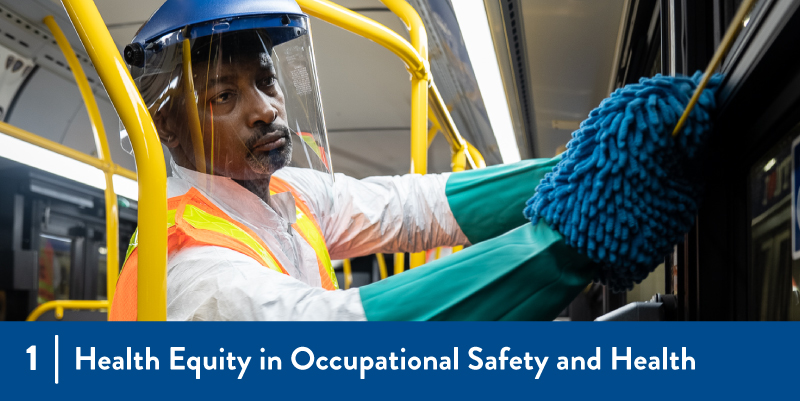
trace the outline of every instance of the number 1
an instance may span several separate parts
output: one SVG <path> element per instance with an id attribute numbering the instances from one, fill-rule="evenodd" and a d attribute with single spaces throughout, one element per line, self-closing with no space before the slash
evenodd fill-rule
<path id="1" fill-rule="evenodd" d="M 37 346 L 33 345 L 28 348 L 26 352 L 31 355 L 30 356 L 30 370 L 36 370 L 36 347 Z"/>

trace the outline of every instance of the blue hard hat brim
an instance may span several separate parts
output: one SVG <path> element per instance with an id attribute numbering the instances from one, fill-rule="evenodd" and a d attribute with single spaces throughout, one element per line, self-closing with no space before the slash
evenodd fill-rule
<path id="1" fill-rule="evenodd" d="M 208 24 L 214 22 L 222 22 L 227 19 L 233 21 L 250 17 L 276 17 L 279 23 L 281 17 L 285 15 L 304 16 L 307 20 L 307 15 L 302 12 L 300 8 L 294 0 L 168 0 L 155 12 L 135 36 L 132 42 L 144 45 L 155 41 L 167 34 L 189 27 Z M 257 28 L 266 28 L 271 27 L 280 28 L 283 24 L 267 26 L 261 26 Z"/>
<path id="2" fill-rule="evenodd" d="M 308 32 L 308 24 L 306 15 L 266 15 L 260 16 L 228 19 L 213 21 L 193 26 L 174 32 L 167 33 L 151 43 L 155 42 L 156 46 L 144 46 L 149 50 L 158 51 L 162 48 L 178 44 L 185 39 L 193 40 L 214 34 L 221 34 L 239 31 L 259 29 L 265 31 L 269 36 L 273 47 L 304 35 Z"/>

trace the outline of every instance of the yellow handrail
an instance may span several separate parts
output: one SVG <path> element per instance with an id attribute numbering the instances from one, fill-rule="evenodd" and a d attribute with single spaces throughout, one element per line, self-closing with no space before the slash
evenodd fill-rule
<path id="1" fill-rule="evenodd" d="M 318 18 L 356 34 L 371 40 L 393 52 L 403 60 L 411 73 L 419 78 L 427 78 L 429 68 L 412 45 L 392 30 L 373 20 L 327 0 L 297 0 L 298 4 L 305 13 Z"/>
<path id="2" fill-rule="evenodd" d="M 429 64 L 426 56 L 424 60 L 415 47 L 389 28 L 373 20 L 327 0 L 297 0 L 302 10 L 308 14 L 358 35 L 371 40 L 393 52 L 404 62 L 411 73 L 418 78 L 427 79 L 429 75 Z M 447 136 L 454 152 L 462 148 L 466 142 L 460 135 L 434 82 L 430 82 L 429 99 L 432 108 L 442 124 L 443 131 Z M 411 33 L 412 41 L 421 36 Z M 403 14 L 414 9 L 404 9 Z M 427 42 L 424 49 L 427 54 Z M 479 166 L 471 166 L 475 169 Z"/>
<path id="3" fill-rule="evenodd" d="M 191 101 L 185 101 L 185 107 L 188 118 L 188 123 L 190 132 L 196 167 L 199 172 L 204 173 L 213 174 L 213 172 L 206 169 L 206 163 L 202 129 L 200 125 L 200 120 L 196 103 Z M 193 77 L 191 57 L 191 44 L 189 39 L 184 39 L 182 45 L 182 68 L 184 77 Z M 194 79 L 185 79 L 183 85 L 185 99 L 195 99 Z"/>
<path id="4" fill-rule="evenodd" d="M 345 259 L 344 258 L 343 263 L 344 288 L 345 289 L 349 289 L 352 283 L 353 278 L 352 273 L 351 263 L 350 259 Z"/>
<path id="5" fill-rule="evenodd" d="M 380 279 L 384 279 L 388 277 L 388 273 L 386 264 L 384 256 L 382 253 L 378 253 L 376 254 L 375 254 L 379 267 L 379 269 Z"/>
<path id="6" fill-rule="evenodd" d="M 403 253 L 395 253 L 394 256 L 394 270 L 393 274 L 399 274 L 403 272 L 404 271 L 405 259 L 405 254 Z"/>
<path id="7" fill-rule="evenodd" d="M 96 149 L 100 160 L 109 164 L 113 164 L 100 112 L 90 85 L 75 53 L 64 34 L 52 16 L 46 16 L 43 21 L 47 25 L 66 59 L 85 103 L 94 135 Z M 104 169 L 106 188 L 104 192 L 105 197 L 107 265 L 107 299 L 110 305 L 113 300 L 119 269 L 119 245 L 118 212 L 117 197 L 114 190 L 113 181 L 113 172 Z"/>
<path id="8" fill-rule="evenodd" d="M 36 321 L 41 315 L 50 310 L 55 310 L 55 316 L 57 320 L 61 320 L 63 317 L 63 313 L 64 309 L 81 309 L 85 310 L 104 309 L 108 310 L 110 303 L 108 300 L 57 300 L 55 301 L 50 301 L 40 305 L 27 317 L 26 321 Z"/>
<path id="9" fill-rule="evenodd" d="M 431 109 L 451 147 L 454 159 L 459 152 L 467 152 L 467 147 L 472 147 L 460 134 L 456 125 L 450 114 L 446 105 L 435 83 L 432 80 L 429 93 Z M 473 160 L 476 158 L 471 158 L 467 160 L 472 169 L 482 168 Z M 480 161 L 484 160 L 479 151 L 473 147 L 473 152 Z"/>
<path id="10" fill-rule="evenodd" d="M 484 159 L 481 154 L 474 146 L 467 142 L 467 154 L 470 159 L 471 157 L 471 164 L 475 166 L 474 168 L 485 168 L 486 164 Z"/>
<path id="11" fill-rule="evenodd" d="M 137 180 L 137 174 L 134 172 L 121 167 L 115 164 L 105 162 L 97 158 L 42 137 L 7 123 L 0 121 L 0 132 L 7 135 L 64 156 L 81 162 L 104 171 L 109 171 L 113 173 L 133 180 Z"/>
<path id="12" fill-rule="evenodd" d="M 166 288 L 167 232 L 164 228 L 167 222 L 166 170 L 162 149 L 154 123 L 102 18 L 93 1 L 85 0 L 62 0 L 66 10 L 109 95 L 114 106 L 125 126 L 133 146 L 139 177 L 139 207 L 138 220 L 139 226 L 137 295 L 138 299 L 138 320 L 166 320 Z"/>

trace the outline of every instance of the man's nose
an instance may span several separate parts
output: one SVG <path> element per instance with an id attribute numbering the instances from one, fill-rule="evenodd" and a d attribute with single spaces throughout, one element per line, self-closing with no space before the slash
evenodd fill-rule
<path id="1" fill-rule="evenodd" d="M 276 120 L 278 114 L 278 110 L 273 104 L 273 100 L 268 96 L 259 90 L 255 89 L 248 90 L 244 100 L 248 111 L 247 119 L 248 127 L 254 127 L 257 123 L 262 122 L 269 124 Z"/>

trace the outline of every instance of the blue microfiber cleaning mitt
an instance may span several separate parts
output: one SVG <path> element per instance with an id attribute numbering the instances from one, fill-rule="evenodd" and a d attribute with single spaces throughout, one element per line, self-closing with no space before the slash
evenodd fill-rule
<path id="1" fill-rule="evenodd" d="M 608 285 L 615 291 L 630 289 L 652 271 L 692 227 L 703 185 L 698 167 L 703 146 L 711 129 L 710 113 L 715 106 L 715 93 L 722 79 L 719 75 L 712 77 L 679 135 L 673 138 L 671 133 L 702 77 L 698 71 L 693 77 L 670 77 L 658 75 L 618 89 L 595 109 L 574 133 L 561 160 L 539 185 L 534 196 L 528 200 L 524 213 L 535 225 L 540 217 L 563 235 L 566 243 L 600 264 L 595 280 Z"/>

